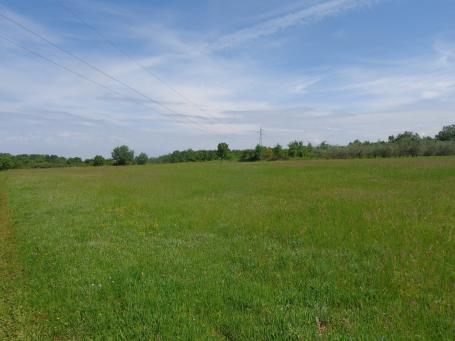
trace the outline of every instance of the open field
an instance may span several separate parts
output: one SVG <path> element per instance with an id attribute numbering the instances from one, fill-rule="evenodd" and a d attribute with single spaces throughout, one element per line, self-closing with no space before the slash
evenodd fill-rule
<path id="1" fill-rule="evenodd" d="M 455 158 L 416 158 L 410 159 L 286 162 L 245 164 L 225 162 L 150 166 L 39 170 L 18 170 L 0 174 L 0 240 L 1 246 L 0 339 L 149 339 L 164 340 L 187 339 L 306 339 L 321 336 L 331 337 L 453 339 L 455 335 Z"/>

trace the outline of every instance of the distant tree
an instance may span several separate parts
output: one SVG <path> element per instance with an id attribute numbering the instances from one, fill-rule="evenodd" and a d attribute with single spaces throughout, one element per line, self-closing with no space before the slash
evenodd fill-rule
<path id="1" fill-rule="evenodd" d="M 326 141 L 324 141 L 320 143 L 319 148 L 323 150 L 328 150 L 330 146 Z"/>
<path id="2" fill-rule="evenodd" d="M 406 131 L 404 132 L 399 134 L 395 137 L 391 136 L 392 142 L 398 143 L 403 142 L 416 141 L 420 141 L 421 139 L 420 135 L 417 133 L 415 133 L 410 131 Z"/>
<path id="3" fill-rule="evenodd" d="M 138 165 L 144 165 L 148 163 L 149 159 L 148 155 L 144 153 L 142 153 L 138 155 L 135 160 Z"/>
<path id="4" fill-rule="evenodd" d="M 293 141 L 288 144 L 288 152 L 290 157 L 303 157 L 303 153 L 304 145 L 302 141 Z"/>
<path id="5" fill-rule="evenodd" d="M 230 150 L 228 144 L 226 143 L 219 143 L 217 149 L 217 155 L 219 159 L 223 160 L 228 159 Z"/>
<path id="6" fill-rule="evenodd" d="M 115 164 L 115 165 L 122 166 L 130 164 L 132 164 L 134 160 L 134 151 L 129 149 L 129 147 L 125 145 L 121 145 L 123 146 L 116 147 L 112 152 L 112 159 L 114 160 Z"/>
<path id="7" fill-rule="evenodd" d="M 105 159 L 104 157 L 100 155 L 96 155 L 93 160 L 93 165 L 96 167 L 103 166 L 105 163 Z"/>
<path id="8" fill-rule="evenodd" d="M 244 162 L 248 162 L 257 161 L 256 156 L 255 150 L 247 149 L 249 150 L 243 150 L 240 152 L 239 161 Z"/>
<path id="9" fill-rule="evenodd" d="M 397 147 L 398 156 L 410 156 L 414 157 L 420 155 L 421 144 L 422 140 L 419 134 L 408 131 L 399 134 L 391 140 Z"/>
<path id="10" fill-rule="evenodd" d="M 184 157 L 186 162 L 193 162 L 197 161 L 198 158 L 196 153 L 193 149 L 189 149 L 185 151 L 184 152 Z"/>
<path id="11" fill-rule="evenodd" d="M 14 164 L 12 157 L 8 154 L 2 154 L 4 155 L 0 155 L 0 171 L 3 170 L 7 170 L 13 168 Z"/>
<path id="12" fill-rule="evenodd" d="M 311 143 L 309 143 L 305 146 L 303 146 L 303 157 L 307 158 L 311 158 L 313 155 L 314 149 Z"/>
<path id="13" fill-rule="evenodd" d="M 281 145 L 279 144 L 277 144 L 272 150 L 273 154 L 273 158 L 276 160 L 280 160 L 285 158 L 285 154 L 283 149 Z"/>
<path id="14" fill-rule="evenodd" d="M 79 166 L 83 165 L 83 162 L 81 158 L 77 157 L 72 157 L 74 158 L 68 158 L 66 162 L 68 166 Z"/>
<path id="15" fill-rule="evenodd" d="M 451 124 L 453 125 L 446 126 L 436 135 L 436 139 L 440 141 L 455 141 L 455 124 Z"/>
<path id="16" fill-rule="evenodd" d="M 268 160 L 272 160 L 273 158 L 273 152 L 272 148 L 264 147 L 266 146 L 257 145 L 254 151 L 254 157 L 252 161 Z"/>
<path id="17" fill-rule="evenodd" d="M 273 150 L 272 148 L 266 147 L 262 150 L 261 159 L 261 160 L 265 160 L 270 161 L 274 159 Z"/>

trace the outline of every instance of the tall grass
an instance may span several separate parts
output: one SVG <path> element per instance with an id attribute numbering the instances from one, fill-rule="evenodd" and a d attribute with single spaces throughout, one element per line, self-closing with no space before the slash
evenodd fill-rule
<path id="1" fill-rule="evenodd" d="M 15 325 L 24 339 L 160 339 L 165 340 L 188 339 L 305 339 L 323 336 L 334 338 L 453 339 L 455 327 L 455 235 L 455 158 L 416 158 L 404 159 L 286 162 L 245 164 L 239 163 L 200 163 L 117 168 L 111 167 L 38 170 L 17 170 L 8 172 L 9 202 L 18 256 L 23 274 L 15 281 L 15 301 L 9 303 L 19 307 L 21 319 Z"/>

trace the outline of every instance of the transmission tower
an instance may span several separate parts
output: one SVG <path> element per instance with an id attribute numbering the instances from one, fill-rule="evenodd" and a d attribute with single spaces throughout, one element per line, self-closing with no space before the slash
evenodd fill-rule
<path id="1" fill-rule="evenodd" d="M 259 132 L 259 146 L 262 146 L 263 144 L 263 143 L 264 130 L 261 125 Z"/>

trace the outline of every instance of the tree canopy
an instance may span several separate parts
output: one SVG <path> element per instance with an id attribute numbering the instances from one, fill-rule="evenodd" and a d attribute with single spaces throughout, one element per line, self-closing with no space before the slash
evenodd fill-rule
<path id="1" fill-rule="evenodd" d="M 451 124 L 453 125 L 446 126 L 436 135 L 436 139 L 442 141 L 455 141 L 455 124 Z"/>
<path id="2" fill-rule="evenodd" d="M 105 164 L 105 160 L 103 156 L 99 155 L 98 155 L 94 157 L 93 161 L 93 165 L 97 167 L 102 166 Z"/>
<path id="3" fill-rule="evenodd" d="M 148 163 L 149 159 L 148 155 L 144 153 L 140 153 L 136 158 L 135 160 L 138 165 L 144 165 Z"/>
<path id="4" fill-rule="evenodd" d="M 230 150 L 229 147 L 230 146 L 226 143 L 219 143 L 217 147 L 217 157 L 218 155 L 219 159 L 224 160 L 228 159 Z"/>
<path id="5" fill-rule="evenodd" d="M 14 166 L 12 157 L 8 154 L 3 154 L 1 155 L 0 156 L 0 170 L 7 170 L 13 168 L 13 166 Z"/>
<path id="6" fill-rule="evenodd" d="M 114 161 L 115 165 L 122 166 L 130 164 L 132 164 L 134 160 L 134 151 L 132 150 L 127 146 L 125 145 L 121 145 L 123 146 L 116 147 L 112 152 L 112 158 Z"/>

